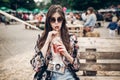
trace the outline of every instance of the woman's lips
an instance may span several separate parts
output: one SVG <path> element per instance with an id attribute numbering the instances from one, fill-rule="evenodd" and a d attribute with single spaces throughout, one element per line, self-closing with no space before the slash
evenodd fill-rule
<path id="1" fill-rule="evenodd" d="M 59 26 L 55 26 L 55 30 L 58 30 L 59 28 Z"/>

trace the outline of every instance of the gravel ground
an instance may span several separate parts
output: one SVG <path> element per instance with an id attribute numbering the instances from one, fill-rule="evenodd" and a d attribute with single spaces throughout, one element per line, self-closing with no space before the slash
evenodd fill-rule
<path id="1" fill-rule="evenodd" d="M 32 78 L 31 78 L 34 73 L 32 70 L 32 68 L 29 62 L 29 61 L 34 53 L 34 48 L 37 37 L 37 35 L 41 33 L 41 31 L 29 30 L 24 29 L 24 25 L 22 24 L 12 25 L 8 25 L 0 24 L 0 80 L 32 80 Z"/>

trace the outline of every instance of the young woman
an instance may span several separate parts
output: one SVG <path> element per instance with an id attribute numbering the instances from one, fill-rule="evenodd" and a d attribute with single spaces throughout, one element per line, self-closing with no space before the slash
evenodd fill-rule
<path id="1" fill-rule="evenodd" d="M 87 10 L 87 18 L 85 23 L 84 24 L 84 29 L 83 33 L 85 37 L 86 35 L 86 33 L 92 31 L 93 31 L 94 27 L 95 27 L 96 21 L 97 20 L 96 16 L 94 12 L 94 8 L 93 7 L 89 7 Z"/>
<path id="2" fill-rule="evenodd" d="M 44 58 L 45 60 L 46 58 L 46 63 L 48 58 L 48 57 L 50 58 L 47 65 L 47 71 L 50 71 L 51 75 L 51 80 L 79 80 L 76 75 L 75 72 L 74 72 L 69 69 L 69 65 L 73 65 L 75 61 L 74 57 L 71 55 L 72 51 L 72 45 L 74 44 L 70 43 L 70 38 L 67 27 L 66 26 L 65 14 L 64 13 L 61 6 L 59 5 L 52 5 L 49 9 L 47 14 L 46 16 L 45 29 L 39 41 L 38 40 L 38 44 L 37 47 L 42 54 Z M 34 75 L 36 76 L 35 78 L 39 77 L 39 75 Z M 49 57 L 50 56 L 51 53 L 53 57 Z M 36 79 L 39 80 L 41 79 Z"/>

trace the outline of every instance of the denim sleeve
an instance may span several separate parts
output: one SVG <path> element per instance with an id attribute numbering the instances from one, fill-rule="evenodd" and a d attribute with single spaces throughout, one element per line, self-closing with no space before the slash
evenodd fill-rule
<path id="1" fill-rule="evenodd" d="M 89 16 L 87 19 L 87 20 L 84 25 L 84 26 L 88 26 L 90 24 L 92 17 L 93 16 Z"/>

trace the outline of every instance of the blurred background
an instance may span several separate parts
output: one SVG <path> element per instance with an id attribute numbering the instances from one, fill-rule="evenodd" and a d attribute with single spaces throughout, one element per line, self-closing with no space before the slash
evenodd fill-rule
<path id="1" fill-rule="evenodd" d="M 28 9 L 28 10 L 32 10 L 36 8 L 37 8 L 41 9 L 39 10 L 48 9 L 51 4 L 59 4 L 68 8 L 69 9 L 73 10 L 77 10 L 82 11 L 80 10 L 85 10 L 90 6 L 94 7 L 96 10 L 103 8 L 104 9 L 109 8 L 113 7 L 112 8 L 116 7 L 120 7 L 120 0 L 0 0 L 0 7 L 6 7 L 14 10 L 18 10 L 17 9 L 22 7 Z"/>
<path id="2" fill-rule="evenodd" d="M 109 21 L 111 21 L 112 18 L 115 14 L 118 18 L 119 20 L 120 12 L 120 0 L 0 0 L 0 10 L 10 13 L 14 13 L 14 14 L 17 18 L 17 14 L 15 13 L 19 13 L 17 12 L 22 13 L 20 12 L 29 14 L 31 13 L 35 14 L 42 13 L 46 13 L 48 9 L 51 6 L 49 5 L 55 4 L 59 4 L 63 7 L 66 8 L 66 13 L 72 12 L 74 13 L 78 13 L 80 15 L 84 12 L 85 12 L 88 7 L 93 7 L 95 10 L 97 15 L 98 12 L 101 13 L 104 19 L 104 20 Z M 98 14 L 97 18 L 99 16 Z"/>

